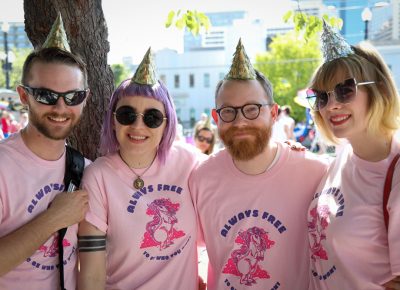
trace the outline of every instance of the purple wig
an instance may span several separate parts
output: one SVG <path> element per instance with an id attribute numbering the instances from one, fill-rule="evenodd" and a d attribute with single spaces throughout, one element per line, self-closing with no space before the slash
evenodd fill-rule
<path id="1" fill-rule="evenodd" d="M 111 97 L 110 104 L 103 123 L 100 147 L 100 151 L 101 155 L 104 155 L 118 151 L 119 145 L 113 126 L 113 119 L 114 117 L 113 112 L 115 111 L 118 101 L 125 97 L 133 97 L 137 96 L 151 98 L 163 103 L 167 119 L 167 123 L 163 133 L 162 138 L 158 147 L 157 154 L 159 160 L 161 164 L 165 164 L 167 154 L 172 145 L 173 141 L 175 140 L 177 119 L 174 105 L 166 87 L 159 81 L 154 85 L 145 85 L 134 83 L 130 78 L 121 83 L 119 87 L 115 90 Z"/>

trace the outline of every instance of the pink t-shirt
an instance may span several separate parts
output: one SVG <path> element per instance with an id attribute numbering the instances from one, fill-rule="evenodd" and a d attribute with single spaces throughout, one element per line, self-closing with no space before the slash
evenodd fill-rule
<path id="1" fill-rule="evenodd" d="M 20 133 L 15 133 L 7 139 L 0 142 L 0 238 L 14 231 L 34 218 L 47 209 L 50 203 L 58 193 L 65 191 L 63 183 L 65 163 L 65 154 L 57 161 L 47 161 L 40 158 L 30 151 L 23 142 Z M 45 289 L 53 290 L 59 288 L 59 283 L 57 233 L 56 233 L 30 257 L 24 262 L 8 273 L 0 277 L 0 289 Z M 63 242 L 64 246 L 64 264 L 65 286 L 67 290 L 72 290 L 76 288 L 76 273 L 77 225 L 69 227 Z"/>
<path id="2" fill-rule="evenodd" d="M 305 212 L 314 193 L 328 166 L 309 152 L 293 152 L 286 146 L 279 144 L 279 157 L 273 166 L 264 173 L 252 176 L 244 174 L 236 168 L 228 152 L 223 150 L 212 156 L 194 171 L 189 182 L 204 239 L 209 257 L 208 290 L 253 289 L 268 289 L 303 290 L 309 287 L 309 258 L 307 243 L 307 218 Z"/>
<path id="3" fill-rule="evenodd" d="M 308 211 L 311 268 L 311 272 L 314 289 L 328 290 L 341 290 L 345 289 L 358 290 L 373 290 L 384 289 L 381 285 L 390 280 L 396 275 L 400 275 L 400 162 L 398 162 L 393 179 L 393 184 L 388 205 L 390 217 L 389 228 L 389 238 L 385 229 L 382 205 L 384 182 L 389 165 L 395 154 L 400 152 L 400 145 L 398 141 L 393 140 L 390 155 L 387 159 L 377 162 L 368 162 L 357 157 L 352 151 L 351 145 L 347 144 L 331 165 L 327 174 L 321 182 Z"/>
<path id="4" fill-rule="evenodd" d="M 204 155 L 198 153 L 188 145 L 175 143 L 168 154 L 165 165 L 161 165 L 156 159 L 151 167 L 142 177 L 145 184 L 141 190 L 136 190 L 133 186 L 133 182 L 136 177 L 116 153 L 99 158 L 85 170 L 83 185 L 89 192 L 90 210 L 85 219 L 107 235 L 107 270 L 106 289 L 141 289 L 145 290 L 150 289 L 192 290 L 197 289 L 196 217 L 188 187 L 188 177 L 192 170 Z"/>

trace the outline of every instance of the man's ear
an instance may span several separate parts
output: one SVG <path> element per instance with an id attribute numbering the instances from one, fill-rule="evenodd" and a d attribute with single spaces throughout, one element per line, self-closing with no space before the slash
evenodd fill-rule
<path id="1" fill-rule="evenodd" d="M 20 85 L 19 84 L 16 89 L 18 93 L 20 98 L 21 104 L 26 105 L 24 106 L 28 105 L 28 99 L 29 97 L 27 93 L 24 88 Z"/>
<path id="2" fill-rule="evenodd" d="M 216 109 L 213 109 L 212 112 L 212 116 L 215 123 L 218 124 L 218 112 L 217 114 Z"/>
<path id="3" fill-rule="evenodd" d="M 271 107 L 271 111 L 270 109 L 272 120 L 273 118 L 274 122 L 277 120 L 278 112 L 278 106 L 277 104 L 273 104 Z"/>

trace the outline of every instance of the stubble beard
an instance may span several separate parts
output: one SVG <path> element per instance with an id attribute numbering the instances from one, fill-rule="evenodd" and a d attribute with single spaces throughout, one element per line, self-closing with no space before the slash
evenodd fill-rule
<path id="1" fill-rule="evenodd" d="M 30 106 L 29 111 L 29 122 L 43 135 L 48 138 L 52 140 L 65 140 L 71 133 L 73 129 L 77 124 L 79 122 L 79 118 L 75 118 L 73 115 L 48 113 L 48 114 L 41 115 L 36 112 Z M 64 117 L 69 118 L 71 122 L 69 126 L 61 130 L 56 128 L 50 128 L 46 123 L 46 119 L 49 117 Z"/>
<path id="2" fill-rule="evenodd" d="M 252 126 L 250 127 L 242 128 L 238 128 L 232 127 L 225 131 L 220 133 L 220 137 L 228 151 L 230 153 L 234 160 L 243 161 L 247 161 L 253 159 L 264 151 L 270 141 L 272 130 L 271 126 L 265 126 L 261 128 Z M 254 138 L 249 138 L 241 140 L 236 140 L 234 135 L 242 132 L 253 136 Z"/>

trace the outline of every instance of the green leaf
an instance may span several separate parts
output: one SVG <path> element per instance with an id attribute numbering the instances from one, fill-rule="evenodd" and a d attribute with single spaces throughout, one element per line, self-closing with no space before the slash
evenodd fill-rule
<path id="1" fill-rule="evenodd" d="M 181 10 L 178 10 L 178 12 L 171 11 L 169 12 L 167 20 L 165 24 L 167 28 L 173 24 L 175 19 L 175 25 L 178 29 L 182 29 L 185 27 L 195 35 L 196 35 L 200 32 L 200 28 L 204 27 L 205 30 L 208 31 L 211 25 L 209 18 L 203 13 L 199 12 L 195 10 L 187 10 L 186 13 L 181 14 Z"/>
<path id="2" fill-rule="evenodd" d="M 171 26 L 175 15 L 175 12 L 174 11 L 170 11 L 168 14 L 167 19 L 165 23 L 165 27 L 168 28 Z"/>
<path id="3" fill-rule="evenodd" d="M 284 16 L 283 17 L 284 22 L 287 23 L 289 21 L 293 14 L 293 11 L 289 10 L 291 11 L 286 12 Z"/>
<path id="4" fill-rule="evenodd" d="M 184 19 L 182 18 L 181 18 L 177 20 L 175 24 L 176 27 L 180 29 L 181 29 L 186 26 L 184 25 L 186 24 Z"/>

